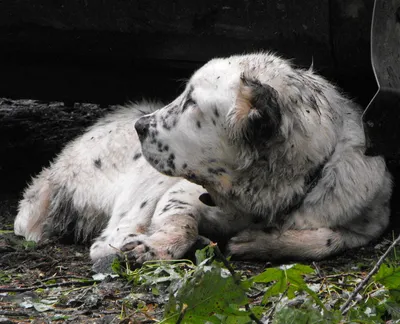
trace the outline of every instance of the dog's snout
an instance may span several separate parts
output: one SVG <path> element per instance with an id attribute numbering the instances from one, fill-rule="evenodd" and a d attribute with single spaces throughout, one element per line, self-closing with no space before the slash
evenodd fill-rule
<path id="1" fill-rule="evenodd" d="M 140 138 L 142 139 L 146 137 L 148 133 L 149 127 L 149 118 L 147 117 L 142 117 L 136 121 L 135 126 L 136 131 L 139 137 Z"/>

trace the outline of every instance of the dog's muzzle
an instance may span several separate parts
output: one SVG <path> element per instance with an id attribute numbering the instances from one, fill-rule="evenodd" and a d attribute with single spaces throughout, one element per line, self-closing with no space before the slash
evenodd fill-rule
<path id="1" fill-rule="evenodd" d="M 135 124 L 135 128 L 140 140 L 142 141 L 143 140 L 147 137 L 149 129 L 149 118 L 148 116 L 144 116 L 137 120 Z"/>

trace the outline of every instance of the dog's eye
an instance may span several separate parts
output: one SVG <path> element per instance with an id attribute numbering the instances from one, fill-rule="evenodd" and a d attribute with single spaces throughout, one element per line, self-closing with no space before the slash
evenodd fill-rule
<path id="1" fill-rule="evenodd" d="M 190 97 L 188 98 L 187 98 L 183 106 L 183 111 L 184 111 L 188 108 L 192 106 L 198 105 L 197 104 L 195 100 L 194 100 Z"/>
<path id="2" fill-rule="evenodd" d="M 187 103 L 189 105 L 197 105 L 196 101 L 194 99 L 190 98 L 188 98 Z"/>

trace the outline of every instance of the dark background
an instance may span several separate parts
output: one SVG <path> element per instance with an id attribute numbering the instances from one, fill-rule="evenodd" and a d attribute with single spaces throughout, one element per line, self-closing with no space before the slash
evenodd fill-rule
<path id="1" fill-rule="evenodd" d="M 212 57 L 263 50 L 275 51 L 301 66 L 308 67 L 313 63 L 315 69 L 338 85 L 365 107 L 377 89 L 370 64 L 370 25 L 372 16 L 373 0 L 309 0 L 305 1 L 283 0 L 198 0 L 172 0 L 166 1 L 144 0 L 1 0 L 0 5 L 0 97 L 8 99 L 0 99 L 0 193 L 19 193 L 32 175 L 38 172 L 65 144 L 106 111 L 110 109 L 110 105 L 143 98 L 158 98 L 168 101 L 178 94 L 193 71 Z"/>

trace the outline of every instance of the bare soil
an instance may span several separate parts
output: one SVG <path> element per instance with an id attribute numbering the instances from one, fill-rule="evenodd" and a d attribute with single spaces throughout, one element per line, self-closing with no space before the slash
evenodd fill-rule
<path id="1" fill-rule="evenodd" d="M 18 196 L 3 196 L 0 201 L 0 323 L 49 323 L 58 322 L 81 323 L 154 323 L 154 319 L 161 319 L 163 312 L 163 301 L 151 293 L 148 288 L 134 287 L 123 279 L 118 277 L 95 278 L 88 252 L 88 246 L 49 241 L 36 245 L 24 241 L 12 233 L 12 225 L 16 210 Z M 355 269 L 368 272 L 391 241 L 394 233 L 388 233 L 380 241 L 360 249 L 353 250 L 332 259 L 312 264 L 324 275 L 349 272 Z M 249 276 L 255 275 L 271 265 L 257 262 L 233 262 L 234 267 Z M 259 302 L 256 297 L 253 302 Z"/>

